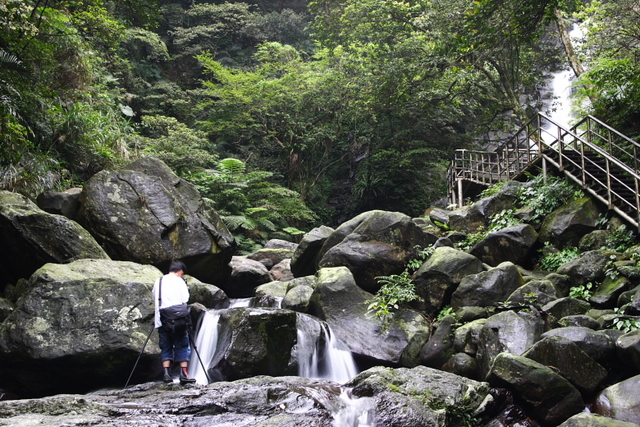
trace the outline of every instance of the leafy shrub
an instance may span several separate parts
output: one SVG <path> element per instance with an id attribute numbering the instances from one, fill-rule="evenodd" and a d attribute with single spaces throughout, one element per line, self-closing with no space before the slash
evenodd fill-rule
<path id="1" fill-rule="evenodd" d="M 513 225 L 519 224 L 520 220 L 514 217 L 515 210 L 511 209 L 512 210 L 503 210 L 493 215 L 490 220 L 489 232 L 496 231 L 506 228 Z"/>
<path id="2" fill-rule="evenodd" d="M 579 299 L 586 301 L 590 299 L 593 293 L 592 289 L 593 285 L 590 281 L 584 285 L 579 286 L 570 288 L 569 297 Z"/>
<path id="3" fill-rule="evenodd" d="M 517 198 L 519 204 L 528 207 L 532 209 L 532 222 L 539 221 L 545 216 L 561 206 L 584 195 L 579 189 L 577 189 L 569 182 L 560 178 L 548 175 L 545 177 L 540 175 L 531 179 L 519 190 Z"/>
<path id="4" fill-rule="evenodd" d="M 576 258 L 580 255 L 578 248 L 573 247 L 569 247 L 557 252 L 550 253 L 543 257 L 540 261 L 540 269 L 544 271 L 555 271 L 562 265 Z"/>
<path id="5" fill-rule="evenodd" d="M 610 230 L 605 242 L 606 247 L 614 251 L 619 252 L 623 252 L 632 247 L 636 242 L 636 236 L 631 230 L 627 230 L 626 225 L 622 224 L 621 226 L 614 230 Z"/>

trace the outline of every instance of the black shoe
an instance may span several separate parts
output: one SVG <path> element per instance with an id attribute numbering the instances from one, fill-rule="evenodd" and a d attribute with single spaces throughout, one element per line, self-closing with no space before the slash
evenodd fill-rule
<path id="1" fill-rule="evenodd" d="M 163 378 L 163 382 L 166 383 L 172 383 L 173 381 L 173 379 L 169 374 L 165 373 Z"/>
<path id="2" fill-rule="evenodd" d="M 180 383 L 182 384 L 195 383 L 196 381 L 196 379 L 192 378 L 190 378 L 181 373 L 179 377 Z"/>

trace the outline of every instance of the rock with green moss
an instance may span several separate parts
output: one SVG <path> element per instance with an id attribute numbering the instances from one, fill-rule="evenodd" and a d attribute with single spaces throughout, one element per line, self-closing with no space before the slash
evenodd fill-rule
<path id="1" fill-rule="evenodd" d="M 582 237 L 587 234 L 596 229 L 598 218 L 600 214 L 600 210 L 595 201 L 590 198 L 585 197 L 576 200 L 564 205 L 545 217 L 540 229 L 539 236 L 541 242 L 549 242 L 554 246 L 560 249 L 568 247 L 577 247 Z"/>
<path id="2" fill-rule="evenodd" d="M 474 425 L 475 418 L 481 415 L 492 398 L 489 393 L 489 385 L 446 372 L 422 366 L 418 366 L 412 369 L 402 368 L 394 369 L 383 367 L 375 367 L 361 373 L 345 385 L 353 388 L 353 396 L 366 396 L 372 399 L 376 414 L 376 425 L 385 426 L 431 426 L 442 427 L 458 425 L 465 426 Z"/>
<path id="3" fill-rule="evenodd" d="M 451 307 L 455 309 L 464 306 L 479 306 L 483 307 L 493 305 L 497 303 L 505 301 L 516 289 L 524 285 L 524 280 L 517 267 L 512 262 L 504 262 L 490 270 L 476 274 L 471 274 L 463 278 L 451 297 Z"/>
<path id="4" fill-rule="evenodd" d="M 18 301 L 15 309 L 0 326 L 0 385 L 28 396 L 68 392 L 80 392 L 108 385 L 124 385 L 137 355 L 144 346 L 146 338 L 153 329 L 154 306 L 151 292 L 154 281 L 163 274 L 155 267 L 128 262 L 104 260 L 79 260 L 68 264 L 46 264 L 32 275 L 28 283 L 28 289 Z M 137 372 L 137 380 L 154 378 L 159 368 L 157 340 L 154 333 L 153 340 L 147 344 L 141 367 Z M 69 376 L 69 370 L 75 373 Z"/>
<path id="5" fill-rule="evenodd" d="M 638 391 L 640 388 L 640 375 L 636 375 L 618 383 L 612 385 L 603 390 L 597 397 L 593 406 L 592 412 L 618 420 L 638 424 L 640 425 L 640 395 Z"/>
<path id="6" fill-rule="evenodd" d="M 164 267 L 172 260 L 181 259 L 187 264 L 190 274 L 207 283 L 219 285 L 227 279 L 231 272 L 228 265 L 237 243 L 209 202 L 203 199 L 193 185 L 175 175 L 167 165 L 155 158 L 142 158 L 117 171 L 101 171 L 86 182 L 80 197 L 81 206 L 77 219 L 96 239 L 112 258 L 137 262 Z"/>
<path id="7" fill-rule="evenodd" d="M 1 291 L 7 283 L 15 283 L 21 278 L 27 279 L 39 268 L 48 263 L 63 263 L 85 258 L 92 259 L 109 259 L 109 257 L 92 236 L 78 223 L 63 216 L 47 213 L 39 208 L 27 198 L 19 194 L 6 191 L 0 191 L 0 239 L 3 243 L 0 247 L 0 256 L 5 266 L 5 280 L 0 285 Z"/>
<path id="8" fill-rule="evenodd" d="M 546 425 L 556 425 L 564 421 L 571 416 L 583 410 L 585 406 L 580 393 L 569 381 L 548 367 L 526 357 L 504 352 L 496 356 L 492 364 L 487 380 L 493 386 L 503 386 L 515 391 L 518 397 L 524 401 L 533 418 Z"/>
<path id="9" fill-rule="evenodd" d="M 345 267 L 319 269 L 315 289 L 311 299 L 309 313 L 315 315 L 329 324 L 336 335 L 354 355 L 381 363 L 408 366 L 419 365 L 419 352 L 429 338 L 429 323 L 420 312 L 410 309 L 398 309 L 388 320 L 378 318 L 368 308 L 373 296 L 359 287 L 350 271 Z"/>

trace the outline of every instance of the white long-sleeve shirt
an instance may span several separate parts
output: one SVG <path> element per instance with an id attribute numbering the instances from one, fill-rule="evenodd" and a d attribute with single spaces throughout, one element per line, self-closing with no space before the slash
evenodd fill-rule
<path id="1" fill-rule="evenodd" d="M 162 284 L 161 295 L 159 293 L 159 287 L 160 279 L 156 280 L 153 289 L 153 293 L 155 308 L 155 327 L 159 329 L 162 325 L 159 312 L 160 308 L 164 308 L 174 305 L 187 304 L 189 297 L 189 292 L 185 281 L 176 275 L 170 273 L 162 276 Z M 157 298 L 161 296 L 161 307 Z"/>

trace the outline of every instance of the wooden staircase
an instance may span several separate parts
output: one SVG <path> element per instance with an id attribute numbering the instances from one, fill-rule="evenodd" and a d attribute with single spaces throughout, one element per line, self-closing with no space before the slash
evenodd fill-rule
<path id="1" fill-rule="evenodd" d="M 451 204 L 463 206 L 465 199 L 477 196 L 481 190 L 497 182 L 522 179 L 526 171 L 535 174 L 540 171 L 546 176 L 549 166 L 580 185 L 584 191 L 599 200 L 635 227 L 640 231 L 640 175 L 638 158 L 640 144 L 620 133 L 592 116 L 587 116 L 568 130 L 545 115 L 539 113 L 495 152 L 468 150 L 457 150 L 448 171 L 448 195 Z"/>

